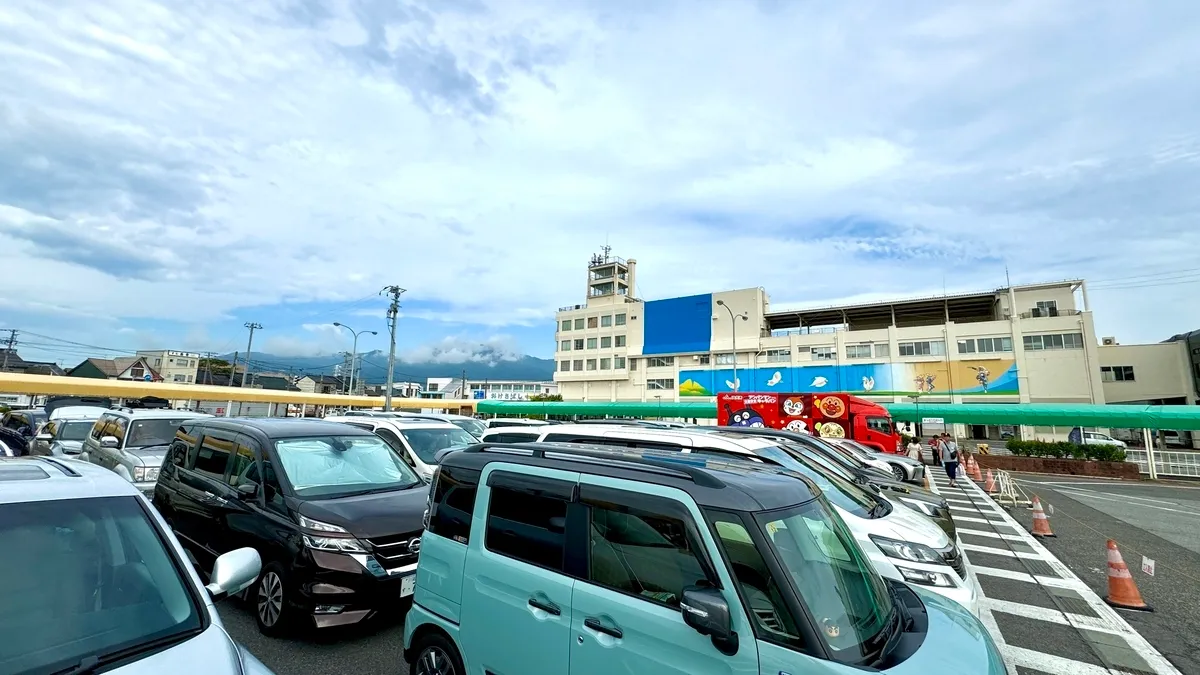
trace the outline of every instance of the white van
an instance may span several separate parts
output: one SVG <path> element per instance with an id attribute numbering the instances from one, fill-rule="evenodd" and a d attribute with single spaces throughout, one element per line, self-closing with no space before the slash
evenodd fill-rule
<path id="1" fill-rule="evenodd" d="M 435 457 L 441 450 L 464 448 L 478 442 L 477 438 L 454 424 L 447 422 L 417 418 L 394 418 L 351 416 L 326 416 L 324 421 L 339 422 L 374 432 L 386 442 L 425 480 L 431 480 L 437 463 Z"/>
<path id="2" fill-rule="evenodd" d="M 895 503 L 881 494 L 873 494 L 814 464 L 804 463 L 780 447 L 770 438 L 716 431 L 695 432 L 600 425 L 572 424 L 539 428 L 536 439 L 512 438 L 513 434 L 534 432 L 510 428 L 491 430 L 484 434 L 483 442 L 555 442 L 612 445 L 722 457 L 770 463 L 806 476 L 816 484 L 844 521 L 878 572 L 884 577 L 916 585 L 954 600 L 978 616 L 979 600 L 965 554 L 932 519 L 914 510 Z"/>

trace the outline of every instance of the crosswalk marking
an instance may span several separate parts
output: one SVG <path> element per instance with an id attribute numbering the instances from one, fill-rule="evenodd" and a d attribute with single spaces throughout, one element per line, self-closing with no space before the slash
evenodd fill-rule
<path id="1" fill-rule="evenodd" d="M 963 543 L 959 548 L 968 551 L 1021 559 L 1044 560 L 1043 556 L 1036 553 L 1020 551 L 1014 551 L 1006 549 Z"/>
<path id="2" fill-rule="evenodd" d="M 1102 618 L 1062 612 L 1058 610 L 1032 605 L 988 598 L 982 600 L 991 610 L 1057 624 L 1117 635 L 1123 635 L 1124 631 L 1111 625 Z"/>

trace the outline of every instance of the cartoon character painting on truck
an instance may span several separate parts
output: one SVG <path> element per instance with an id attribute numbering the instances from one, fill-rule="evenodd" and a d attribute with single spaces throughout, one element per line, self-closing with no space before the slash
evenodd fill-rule
<path id="1" fill-rule="evenodd" d="M 845 393 L 815 394 L 798 394 L 747 392 L 743 393 L 721 393 L 717 395 L 718 424 L 724 426 L 759 426 L 801 432 L 823 437 L 848 438 L 883 452 L 898 453 L 903 451 L 888 411 L 879 404 Z"/>

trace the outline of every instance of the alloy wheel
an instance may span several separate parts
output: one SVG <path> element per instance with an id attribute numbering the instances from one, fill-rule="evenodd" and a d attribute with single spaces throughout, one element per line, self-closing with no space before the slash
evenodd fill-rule
<path id="1" fill-rule="evenodd" d="M 430 646 L 423 651 L 416 665 L 416 675 L 456 675 L 453 663 L 448 655 L 441 648 L 434 646 Z"/>
<path id="2" fill-rule="evenodd" d="M 283 594 L 282 580 L 274 571 L 268 571 L 263 576 L 259 583 L 257 599 L 257 611 L 261 623 L 268 628 L 273 627 L 278 621 L 282 610 Z"/>
<path id="3" fill-rule="evenodd" d="M 896 479 L 900 481 L 903 481 L 907 479 L 907 474 L 903 467 L 897 464 L 892 464 L 891 467 L 892 472 Z"/>

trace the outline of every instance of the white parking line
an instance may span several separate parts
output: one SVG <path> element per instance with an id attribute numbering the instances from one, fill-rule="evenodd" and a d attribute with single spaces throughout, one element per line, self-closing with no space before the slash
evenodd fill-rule
<path id="1" fill-rule="evenodd" d="M 954 521 L 957 522 L 961 521 L 977 523 L 982 523 L 1006 526 L 1008 525 L 1005 521 L 997 520 L 991 520 L 980 518 L 961 516 L 954 516 Z"/>
<path id="2" fill-rule="evenodd" d="M 1023 542 L 1025 539 L 1018 535 L 1002 534 L 995 532 L 973 529 L 959 527 L 957 530 L 958 534 L 963 534 L 975 536 L 999 539 L 1018 542 Z"/>
<path id="3" fill-rule="evenodd" d="M 1006 646 L 1006 662 L 1009 658 L 1014 665 L 1042 672 L 1050 672 L 1059 675 L 1112 675 L 1113 671 L 1103 667 L 1094 665 L 1020 647 Z"/>
<path id="4" fill-rule="evenodd" d="M 1067 496 L 1078 497 L 1084 497 L 1097 500 L 1123 503 L 1144 508 L 1185 514 L 1190 515 L 1195 515 L 1196 511 L 1183 510 L 1145 504 L 1130 503 L 1127 497 L 1117 495 L 1118 498 L 1113 498 L 1098 496 L 1095 492 L 1074 488 L 1069 488 L 1059 487 L 1054 489 Z"/>
<path id="5" fill-rule="evenodd" d="M 1029 573 L 977 565 L 973 564 L 972 569 L 977 575 L 996 577 L 1033 583 L 1063 589 L 1076 590 L 1087 587 L 1085 583 L 1079 580 L 1027 574 Z"/>
<path id="6" fill-rule="evenodd" d="M 971 544 L 964 543 L 960 545 L 963 550 L 1021 559 L 1044 560 L 1044 557 L 1036 553 L 1031 553 Z"/>

